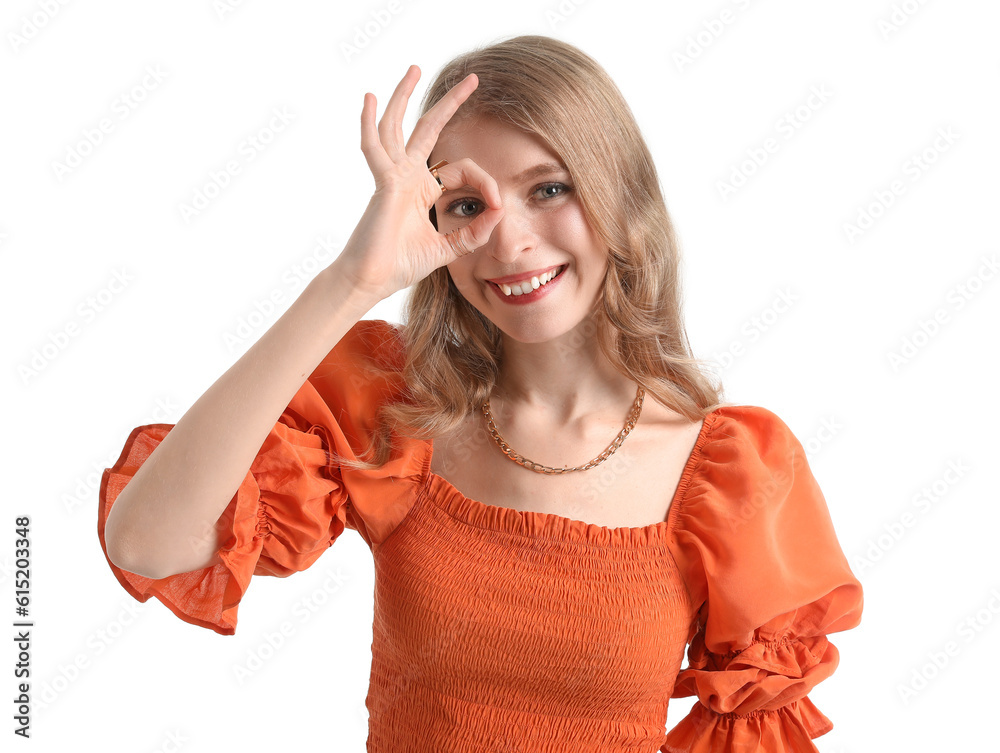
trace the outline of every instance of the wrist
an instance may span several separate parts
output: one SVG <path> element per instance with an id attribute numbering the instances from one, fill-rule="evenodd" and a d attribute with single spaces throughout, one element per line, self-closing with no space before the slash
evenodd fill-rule
<path id="1" fill-rule="evenodd" d="M 322 271 L 307 285 L 308 294 L 357 314 L 359 319 L 385 297 L 357 283 L 353 276 L 346 270 L 340 260 L 336 260 Z"/>

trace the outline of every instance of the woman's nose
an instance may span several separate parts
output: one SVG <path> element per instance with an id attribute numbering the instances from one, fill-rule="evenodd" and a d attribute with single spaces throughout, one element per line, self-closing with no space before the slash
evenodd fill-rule
<path id="1" fill-rule="evenodd" d="M 489 239 L 485 245 L 485 250 L 494 258 L 501 263 L 508 264 L 514 263 L 522 253 L 533 250 L 537 244 L 537 238 L 529 219 L 522 210 L 505 202 L 503 215 L 494 228 Z"/>

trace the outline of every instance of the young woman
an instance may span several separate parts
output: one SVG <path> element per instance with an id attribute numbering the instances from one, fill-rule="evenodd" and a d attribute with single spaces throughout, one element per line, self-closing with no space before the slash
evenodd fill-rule
<path id="1" fill-rule="evenodd" d="M 400 125 L 420 70 L 409 68 L 375 127 L 375 96 L 364 96 L 361 146 L 375 180 L 375 194 L 339 258 L 316 277 L 278 322 L 173 425 L 140 425 L 102 481 L 99 534 L 113 571 L 130 594 L 143 601 L 154 595 L 185 621 L 233 635 L 239 603 L 254 574 L 285 576 L 309 567 L 349 526 L 372 548 L 376 577 L 368 750 L 373 751 L 807 751 L 832 725 L 806 694 L 836 669 L 838 652 L 825 636 L 859 624 L 863 593 L 839 546 L 827 507 L 797 439 L 777 415 L 759 406 L 724 404 L 689 349 L 681 315 L 677 246 L 650 155 L 626 103 L 603 69 L 575 47 L 547 37 L 522 36 L 465 54 L 448 64 L 431 86 L 412 136 L 405 143 Z M 412 285 L 403 327 L 360 318 L 379 301 Z M 701 702 L 666 735 L 668 699 L 692 694 Z"/>

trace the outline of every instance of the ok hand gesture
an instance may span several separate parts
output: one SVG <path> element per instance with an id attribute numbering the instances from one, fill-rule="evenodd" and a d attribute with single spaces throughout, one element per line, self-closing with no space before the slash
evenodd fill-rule
<path id="1" fill-rule="evenodd" d="M 452 88 L 419 120 L 404 147 L 401 126 L 408 99 L 421 74 L 414 64 L 396 87 L 376 131 L 375 123 L 376 97 L 366 92 L 361 118 L 361 148 L 375 180 L 375 193 L 337 262 L 358 288 L 380 300 L 419 281 L 436 269 L 477 248 L 486 242 L 503 213 L 498 187 L 494 179 L 474 162 L 465 158 L 438 168 L 438 174 L 445 187 L 471 186 L 477 189 L 488 205 L 473 221 L 447 235 L 439 233 L 430 221 L 429 212 L 443 190 L 428 169 L 427 160 L 442 130 L 460 106 L 478 85 L 478 78 L 472 73 Z"/>

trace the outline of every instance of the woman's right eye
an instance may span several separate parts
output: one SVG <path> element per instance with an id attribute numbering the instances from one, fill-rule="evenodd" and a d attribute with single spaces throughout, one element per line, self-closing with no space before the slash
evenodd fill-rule
<path id="1" fill-rule="evenodd" d="M 480 201 L 470 198 L 462 198 L 451 203 L 445 210 L 445 214 L 451 215 L 460 218 L 467 218 L 472 216 L 473 214 L 455 213 L 455 209 L 464 205 L 472 204 L 475 205 L 479 205 Z"/>

